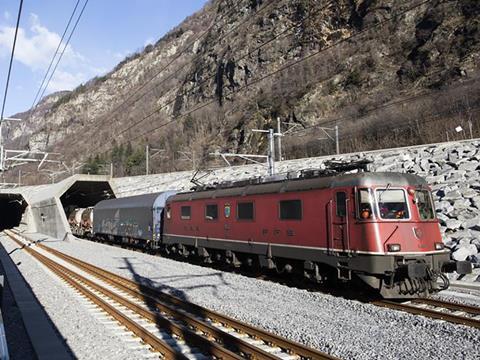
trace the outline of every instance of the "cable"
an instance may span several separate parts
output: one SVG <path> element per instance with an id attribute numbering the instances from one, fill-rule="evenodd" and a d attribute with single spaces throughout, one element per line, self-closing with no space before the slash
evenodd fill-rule
<path id="1" fill-rule="evenodd" d="M 177 95 L 174 99 L 168 101 L 161 106 L 139 120 L 133 123 L 115 135 L 117 137 L 125 133 L 157 113 L 164 108 L 165 108 L 175 102 L 178 96 L 183 96 L 187 95 L 193 91 L 193 88 L 182 93 Z M 288 27 L 267 41 L 259 45 L 253 49 L 248 51 L 245 55 L 237 59 L 238 62 L 248 57 L 253 53 L 277 39 L 281 36 L 290 31 L 301 25 L 301 24 L 295 22 L 293 26 Z M 301 21 L 304 21 L 317 14 L 329 7 L 335 1 L 329 1 L 326 5 L 320 8 L 313 12 L 308 16 L 302 19 Z M 195 84 L 195 88 L 200 87 L 208 81 L 217 75 L 214 73 L 199 83 Z M 92 150 L 99 149 L 96 148 Z"/>
<path id="2" fill-rule="evenodd" d="M 178 54 L 143 84 L 139 87 L 115 108 L 102 123 L 107 123 L 109 119 L 111 119 L 115 113 L 141 90 L 162 73 L 172 64 L 181 57 L 181 55 L 193 45 L 201 38 L 207 34 L 216 24 L 224 18 L 229 18 L 231 14 L 238 10 L 238 6 L 242 3 L 238 2 L 231 11 L 221 16 L 219 20 L 213 20 L 211 25 L 198 36 L 188 43 Z M 160 83 L 156 84 L 137 98 L 133 100 L 130 104 L 134 104 L 147 94 L 156 89 L 178 74 L 173 71 L 170 75 L 163 79 L 162 79 Z M 228 35 L 252 19 L 252 17 L 248 17 L 247 19 L 228 31 L 224 36 Z M 275 3 L 275 0 L 272 0 L 270 3 L 262 7 L 253 14 L 253 16 L 257 16 L 261 12 Z M 192 63 L 197 60 L 198 56 L 197 56 L 189 63 Z M 185 65 L 183 69 L 188 68 Z"/>
<path id="3" fill-rule="evenodd" d="M 431 96 L 438 95 L 438 93 L 431 91 L 426 91 L 421 93 L 413 95 L 409 97 L 384 104 L 379 105 L 366 111 L 363 115 L 358 117 L 350 116 L 343 116 L 308 126 L 286 135 L 287 136 L 295 136 L 299 134 L 303 133 L 309 130 L 321 127 L 326 126 L 332 125 L 344 120 L 353 119 L 360 120 L 368 117 L 368 115 L 379 110 L 385 109 L 397 105 L 401 105 L 418 100 L 425 97 Z M 475 82 L 480 79 L 480 75 L 463 82 L 458 83 L 454 86 L 450 87 L 442 92 L 452 91 L 450 90 L 456 89 Z M 441 70 L 428 75 L 430 76 L 443 70 Z"/>
<path id="4" fill-rule="evenodd" d="M 312 53 L 302 58 L 289 63 L 281 67 L 274 71 L 254 80 L 247 84 L 239 88 L 235 91 L 231 91 L 228 95 L 240 92 L 252 86 L 253 85 L 293 67 L 314 57 L 330 49 L 357 37 L 371 30 L 387 23 L 431 1 L 432 0 L 425 0 L 421 2 L 411 6 L 396 15 L 368 27 L 358 32 L 340 40 L 339 41 Z M 184 117 L 209 105 L 216 102 L 216 98 L 212 100 L 208 101 L 191 110 L 181 114 L 155 128 L 151 129 L 132 138 L 130 141 L 135 140 L 145 135 L 156 131 L 174 122 L 180 118 Z M 155 112 L 148 115 L 147 118 L 159 111 L 160 107 Z"/>
<path id="5" fill-rule="evenodd" d="M 64 47 L 57 61 L 49 78 L 41 94 L 40 99 L 42 99 L 45 92 L 48 87 L 49 84 L 52 79 L 53 75 L 54 75 L 59 63 L 63 56 L 73 35 L 85 9 L 89 1 L 90 0 L 86 0 L 77 19 Z"/>
<path id="6" fill-rule="evenodd" d="M 1 113 L 0 117 L 0 121 L 2 121 L 4 117 L 4 113 L 6 102 L 8 91 L 11 72 L 14 56 L 16 44 L 17 37 L 19 26 L 21 15 L 23 4 L 23 0 L 20 0 L 20 3 L 18 13 L 14 38 L 11 55 L 9 65 L 8 73 L 7 77 L 6 84 L 3 101 Z M 0 142 L 1 144 L 1 140 L 0 138 Z"/>
<path id="7" fill-rule="evenodd" d="M 65 36 L 73 18 L 78 6 L 81 0 L 77 0 L 76 4 L 72 12 L 64 31 L 60 40 L 46 72 L 44 76 L 40 86 L 36 94 L 31 107 L 32 111 L 36 105 L 37 99 L 41 91 L 49 73 L 52 65 L 57 55 Z M 41 99 L 42 98 L 38 99 L 40 101 Z"/>

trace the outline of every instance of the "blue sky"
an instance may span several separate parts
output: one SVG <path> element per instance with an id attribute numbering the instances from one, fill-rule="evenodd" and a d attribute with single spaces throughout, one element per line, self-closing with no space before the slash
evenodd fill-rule
<path id="1" fill-rule="evenodd" d="M 48 88 L 46 94 L 60 90 L 70 90 L 94 76 L 106 73 L 126 56 L 156 41 L 185 18 L 203 7 L 207 0 L 140 0 L 134 1 L 90 0 L 53 79 Z M 18 112 L 27 110 L 31 105 L 77 0 L 24 0 L 20 26 L 5 113 L 6 117 Z M 18 8 L 20 0 L 1 0 L 0 5 L 0 86 L 1 100 L 3 96 Z M 79 12 L 85 0 L 80 0 Z"/>

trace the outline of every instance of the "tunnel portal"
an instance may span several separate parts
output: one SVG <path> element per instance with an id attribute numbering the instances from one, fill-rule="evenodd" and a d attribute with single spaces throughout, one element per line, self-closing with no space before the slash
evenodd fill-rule
<path id="1" fill-rule="evenodd" d="M 107 181 L 76 181 L 60 198 L 65 214 L 68 217 L 72 211 L 78 208 L 88 208 L 96 205 L 99 201 L 115 197 L 114 193 Z"/>
<path id="2" fill-rule="evenodd" d="M 0 231 L 13 228 L 19 226 L 22 220 L 22 217 L 28 204 L 25 200 L 22 195 L 18 194 L 0 194 Z"/>

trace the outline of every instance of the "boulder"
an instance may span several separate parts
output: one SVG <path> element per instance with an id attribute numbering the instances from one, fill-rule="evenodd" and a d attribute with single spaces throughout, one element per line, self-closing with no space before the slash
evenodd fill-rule
<path id="1" fill-rule="evenodd" d="M 436 209 L 440 211 L 443 215 L 446 215 L 455 209 L 454 208 L 448 201 L 443 201 L 443 200 L 439 202 L 437 202 L 435 203 Z"/>
<path id="2" fill-rule="evenodd" d="M 475 230 L 480 231 L 480 216 L 465 220 L 462 225 L 462 228 L 467 229 Z"/>
<path id="3" fill-rule="evenodd" d="M 448 182 L 459 182 L 465 180 L 465 175 L 466 173 L 463 169 L 462 171 L 458 170 L 459 171 L 454 171 L 448 174 L 447 175 L 445 180 Z"/>
<path id="4" fill-rule="evenodd" d="M 443 183 L 445 180 L 445 176 L 443 175 L 440 175 L 436 176 L 428 176 L 426 177 L 426 181 L 430 184 L 436 184 Z"/>
<path id="5" fill-rule="evenodd" d="M 476 196 L 470 199 L 470 200 L 472 204 L 472 208 L 473 207 L 477 209 L 480 209 L 480 196 Z"/>
<path id="6" fill-rule="evenodd" d="M 475 197 L 479 195 L 479 193 L 475 190 L 471 188 L 465 188 L 467 189 L 462 189 L 461 192 L 463 197 L 466 198 L 470 199 Z"/>
<path id="7" fill-rule="evenodd" d="M 457 190 L 451 190 L 453 191 L 445 192 L 445 197 L 444 195 L 443 200 L 455 200 L 460 199 L 462 198 L 462 194 Z"/>
<path id="8" fill-rule="evenodd" d="M 467 259 L 467 257 L 477 255 L 478 251 L 476 246 L 472 244 L 468 244 L 470 245 L 460 247 L 455 250 L 452 255 L 452 258 L 457 261 L 463 261 Z"/>
<path id="9" fill-rule="evenodd" d="M 455 240 L 457 243 L 463 240 L 467 239 L 469 244 L 473 238 L 474 238 L 470 230 L 459 230 L 449 235 L 449 237 Z"/>
<path id="10" fill-rule="evenodd" d="M 456 209 L 468 209 L 471 205 L 471 203 L 469 199 L 461 198 L 462 199 L 458 199 L 453 202 L 453 207 Z"/>
<path id="11" fill-rule="evenodd" d="M 472 172 L 476 170 L 479 166 L 480 165 L 478 161 L 465 161 L 458 166 L 458 170 L 462 170 L 468 172 Z"/>
<path id="12" fill-rule="evenodd" d="M 452 230 L 454 230 L 459 229 L 462 225 L 462 221 L 455 219 L 447 219 L 445 223 L 446 223 L 446 228 Z"/>
<path id="13" fill-rule="evenodd" d="M 446 225 L 446 222 L 449 218 L 444 213 L 440 212 L 436 214 L 436 216 L 439 221 L 441 225 Z"/>

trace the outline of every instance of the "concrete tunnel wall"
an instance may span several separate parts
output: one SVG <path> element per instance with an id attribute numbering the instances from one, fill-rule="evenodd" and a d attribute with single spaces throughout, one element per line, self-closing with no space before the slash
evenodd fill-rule
<path id="1" fill-rule="evenodd" d="M 59 199 L 57 198 L 52 198 L 45 201 L 40 202 L 31 206 L 32 215 L 35 222 L 36 231 L 56 238 L 63 238 L 68 231 L 69 233 L 69 225 Z"/>
<path id="2" fill-rule="evenodd" d="M 57 238 L 62 239 L 71 232 L 67 217 L 67 212 L 76 207 L 84 207 L 93 206 L 100 201 L 115 196 L 108 177 L 104 176 L 76 175 L 55 184 L 34 186 L 9 190 L 0 190 L 0 225 L 11 227 L 17 226 L 21 223 L 27 227 L 27 231 L 37 232 Z M 14 202 L 10 203 L 14 199 L 18 205 L 23 198 L 21 209 Z"/>

